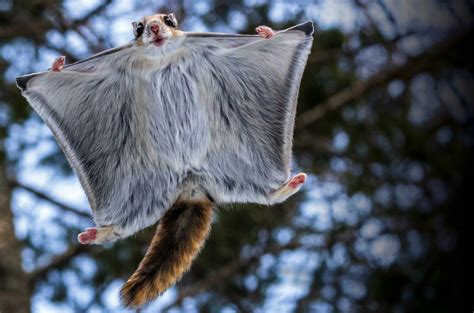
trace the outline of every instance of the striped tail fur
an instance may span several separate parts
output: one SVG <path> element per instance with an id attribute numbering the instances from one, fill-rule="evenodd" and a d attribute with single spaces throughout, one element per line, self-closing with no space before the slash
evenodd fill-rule
<path id="1" fill-rule="evenodd" d="M 121 290 L 121 299 L 126 306 L 138 308 L 160 295 L 177 281 L 190 267 L 193 260 L 200 251 L 210 231 L 214 204 L 207 198 L 201 199 L 180 199 L 167 211 L 158 224 L 157 230 L 145 255 L 138 268 L 123 286 Z"/>

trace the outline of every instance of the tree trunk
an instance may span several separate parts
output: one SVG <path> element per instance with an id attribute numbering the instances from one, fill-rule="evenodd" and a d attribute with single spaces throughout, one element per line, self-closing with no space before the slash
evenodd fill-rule
<path id="1" fill-rule="evenodd" d="M 27 276 L 22 267 L 21 260 L 21 244 L 17 239 L 15 235 L 13 223 L 13 215 L 11 209 L 11 191 L 8 182 L 6 172 L 6 162 L 0 147 L 0 313 L 7 313 L 11 312 L 26 313 L 30 312 L 30 300 Z"/>

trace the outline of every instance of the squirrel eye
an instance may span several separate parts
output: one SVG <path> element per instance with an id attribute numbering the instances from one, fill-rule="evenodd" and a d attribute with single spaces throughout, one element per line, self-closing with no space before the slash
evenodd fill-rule
<path id="1" fill-rule="evenodd" d="M 139 23 L 138 24 L 135 31 L 136 31 L 136 37 L 140 37 L 143 34 L 144 28 L 143 22 L 142 24 L 141 22 Z"/>
<path id="2" fill-rule="evenodd" d="M 174 22 L 169 16 L 165 16 L 164 19 L 164 23 L 168 26 L 172 27 L 176 27 L 175 23 Z"/>

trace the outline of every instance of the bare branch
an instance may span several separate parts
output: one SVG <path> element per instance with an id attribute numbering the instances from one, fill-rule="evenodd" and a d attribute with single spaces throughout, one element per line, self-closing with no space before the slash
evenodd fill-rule
<path id="1" fill-rule="evenodd" d="M 108 3 L 112 1 L 108 0 L 104 1 L 104 2 L 82 18 L 75 20 L 71 20 L 66 17 L 62 9 L 56 6 L 52 8 L 52 12 L 54 17 L 56 21 L 55 24 L 58 30 L 62 32 L 65 32 L 73 30 L 81 37 L 89 50 L 95 53 L 105 49 L 105 45 L 101 42 L 94 42 L 91 37 L 84 33 L 81 27 L 87 24 L 90 18 L 99 13 L 106 8 Z"/>
<path id="2" fill-rule="evenodd" d="M 193 296 L 204 290 L 208 289 L 222 281 L 232 276 L 236 272 L 241 269 L 257 262 L 261 259 L 261 256 L 267 253 L 277 253 L 289 249 L 294 249 L 303 245 L 295 241 L 284 245 L 275 245 L 263 250 L 260 252 L 250 257 L 236 260 L 222 267 L 215 272 L 207 276 L 207 278 L 199 281 L 193 285 L 180 292 L 174 301 L 163 309 L 164 312 L 179 304 L 187 297 Z"/>
<path id="3" fill-rule="evenodd" d="M 368 79 L 364 81 L 359 81 L 330 97 L 324 102 L 317 105 L 313 108 L 299 115 L 296 122 L 296 128 L 301 129 L 311 124 L 320 119 L 329 112 L 338 109 L 344 105 L 361 97 L 366 93 L 376 87 L 386 84 L 395 79 L 409 78 L 421 72 L 438 67 L 441 65 L 438 61 L 444 54 L 454 50 L 463 43 L 468 43 L 473 33 L 469 32 L 453 36 L 434 46 L 428 49 L 423 53 L 416 57 L 408 59 L 403 65 L 393 66 L 385 70 L 378 72 Z"/>
<path id="4" fill-rule="evenodd" d="M 317 137 L 315 136 L 303 133 L 298 136 L 298 140 L 294 144 L 294 148 L 299 149 L 304 149 L 316 151 L 329 154 L 335 156 L 340 154 L 340 152 L 332 146 L 330 140 L 326 138 Z"/>
<path id="5" fill-rule="evenodd" d="M 72 51 L 70 51 L 64 48 L 53 45 L 50 43 L 48 42 L 44 44 L 44 46 L 59 53 L 60 55 L 64 55 L 66 57 L 67 63 L 72 63 L 78 61 L 79 59 L 78 57 L 72 54 Z"/>
<path id="6" fill-rule="evenodd" d="M 45 200 L 53 204 L 54 205 L 59 207 L 65 211 L 73 213 L 82 217 L 90 219 L 90 214 L 81 210 L 60 202 L 60 201 L 54 199 L 44 193 L 33 188 L 29 186 L 27 186 L 15 180 L 10 180 L 9 182 L 12 187 L 16 187 L 21 188 L 31 193 L 37 197 L 43 200 Z"/>
<path id="7" fill-rule="evenodd" d="M 0 290 L 0 312 L 30 312 L 30 303 L 29 299 L 30 295 L 26 281 L 27 274 L 23 270 L 21 264 L 21 252 L 23 247 L 21 241 L 16 238 L 11 207 L 11 191 L 6 174 L 7 170 L 6 163 L 3 152 L 6 146 L 0 146 L 0 257 L 0 271 L 1 275 Z"/>
<path id="8" fill-rule="evenodd" d="M 179 305 L 185 298 L 194 296 L 205 290 L 207 290 L 232 276 L 240 269 L 247 267 L 260 261 L 262 256 L 268 253 L 277 254 L 285 250 L 294 250 L 298 248 L 315 249 L 326 249 L 337 242 L 346 242 L 354 238 L 354 234 L 351 230 L 347 230 L 340 233 L 336 233 L 331 236 L 323 243 L 319 245 L 306 245 L 296 240 L 283 245 L 273 244 L 263 249 L 251 256 L 233 261 L 223 266 L 219 269 L 205 278 L 199 281 L 187 288 L 181 291 L 173 302 L 165 307 L 162 311 L 165 312 L 175 306 Z M 311 229 L 307 231 L 314 234 L 315 230 Z"/>
<path id="9" fill-rule="evenodd" d="M 29 282 L 31 287 L 33 287 L 35 283 L 46 275 L 50 271 L 54 269 L 59 269 L 65 266 L 76 256 L 80 254 L 93 251 L 90 245 L 73 245 L 67 250 L 62 254 L 53 257 L 51 261 L 47 264 L 33 271 L 29 275 Z"/>
<path id="10" fill-rule="evenodd" d="M 384 0 L 377 0 L 377 4 L 380 6 L 384 13 L 388 21 L 390 22 L 397 32 L 398 32 L 398 23 L 393 13 L 387 5 Z"/>
<path id="11" fill-rule="evenodd" d="M 94 294 L 88 304 L 83 307 L 80 311 L 81 312 L 90 312 L 91 307 L 99 300 L 102 295 L 103 297 L 103 292 L 108 288 L 113 281 L 112 277 L 111 279 L 107 279 L 95 290 Z"/>
<path id="12" fill-rule="evenodd" d="M 84 16 L 81 18 L 77 19 L 73 21 L 71 26 L 77 26 L 86 24 L 93 17 L 99 14 L 107 8 L 112 1 L 113 0 L 105 0 Z"/>

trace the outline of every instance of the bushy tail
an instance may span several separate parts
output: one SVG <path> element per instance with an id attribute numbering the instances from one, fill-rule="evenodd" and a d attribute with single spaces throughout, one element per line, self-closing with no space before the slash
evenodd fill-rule
<path id="1" fill-rule="evenodd" d="M 209 234 L 211 223 L 213 204 L 209 199 L 198 200 L 183 199 L 177 201 L 162 218 L 145 256 L 137 269 L 124 285 L 121 290 L 121 296 L 125 305 L 131 307 L 140 307 L 161 294 L 178 280 L 190 267 L 193 260 L 198 254 Z"/>

